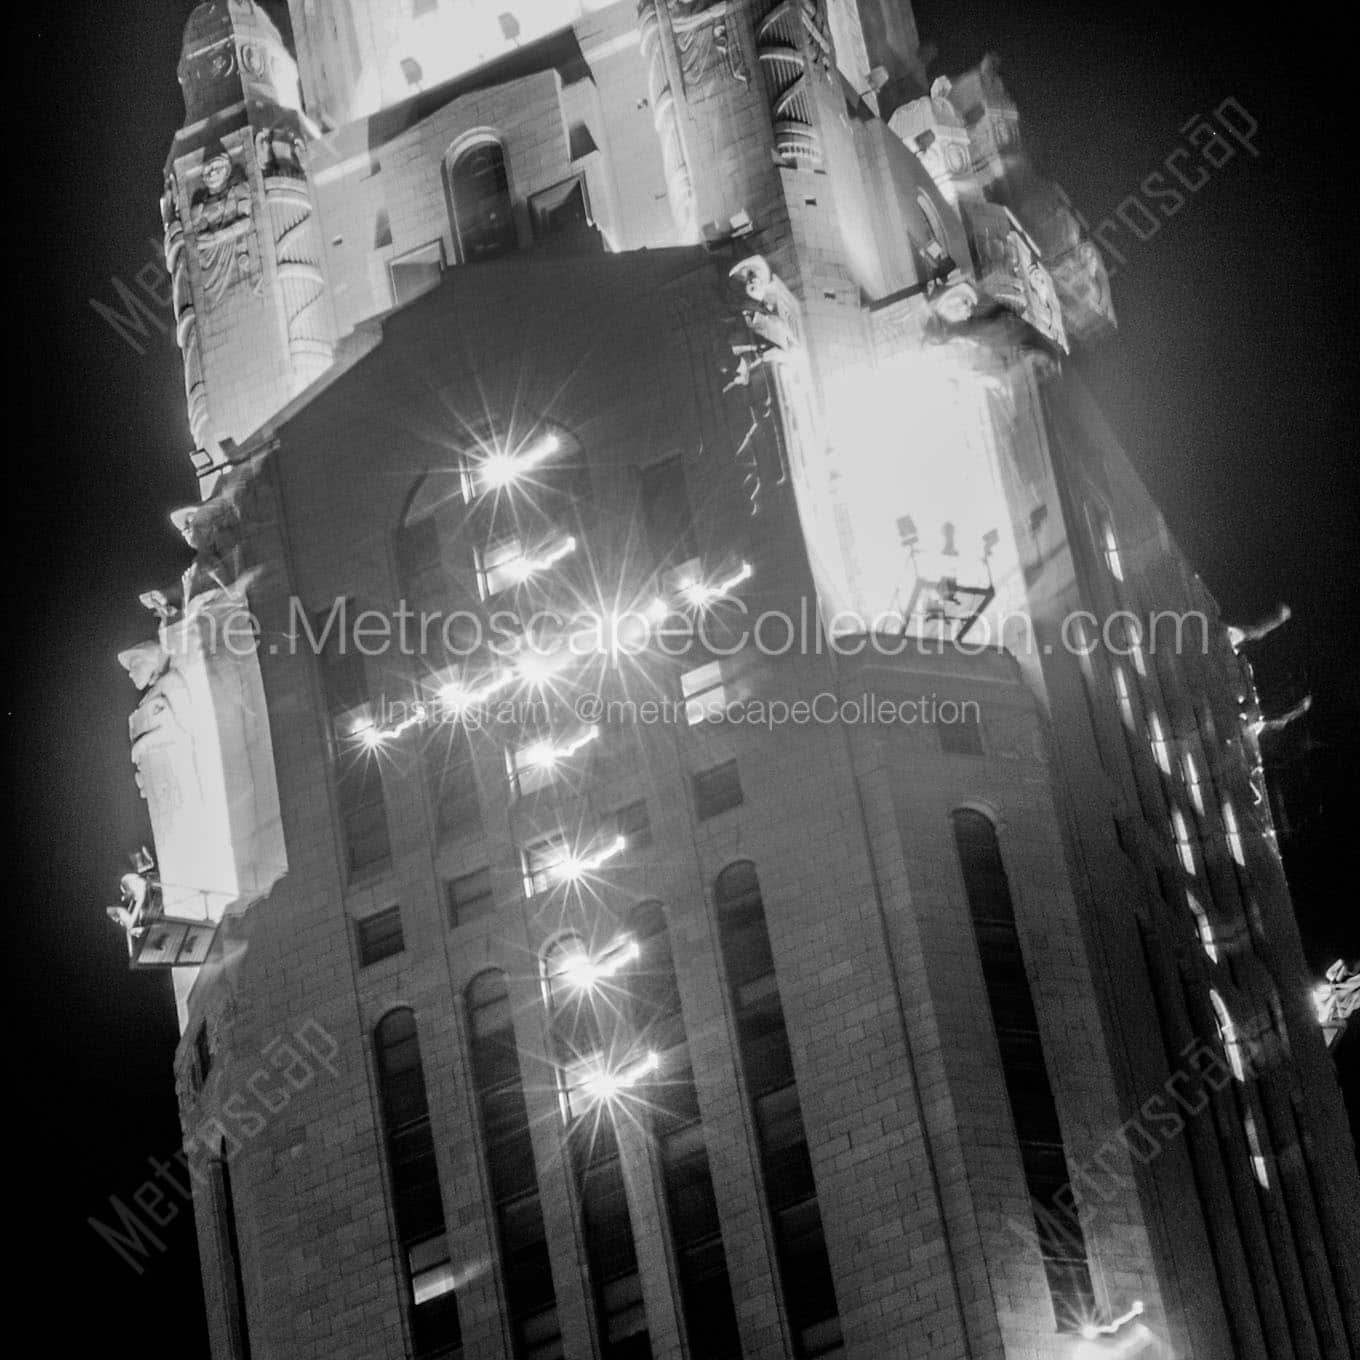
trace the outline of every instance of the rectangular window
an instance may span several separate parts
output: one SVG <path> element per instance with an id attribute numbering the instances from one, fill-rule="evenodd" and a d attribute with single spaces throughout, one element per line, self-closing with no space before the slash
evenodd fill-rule
<path id="1" fill-rule="evenodd" d="M 577 176 L 529 197 L 529 208 L 535 241 L 558 249 L 585 248 L 599 248 L 602 242 L 593 228 L 584 178 Z"/>
<path id="2" fill-rule="evenodd" d="M 523 579 L 523 569 L 525 554 L 523 544 L 517 536 L 511 536 L 490 544 L 478 550 L 476 555 L 479 587 L 483 599 L 488 599 L 517 584 Z"/>
<path id="3" fill-rule="evenodd" d="M 389 268 L 394 304 L 400 308 L 438 285 L 445 265 L 443 242 L 437 240 L 389 261 Z"/>
<path id="4" fill-rule="evenodd" d="M 538 791 L 552 784 L 555 765 L 549 737 L 534 736 L 515 747 L 508 748 L 506 753 L 507 773 L 514 791 L 521 797 Z"/>
<path id="5" fill-rule="evenodd" d="M 701 820 L 709 819 L 738 806 L 744 801 L 736 760 L 729 760 L 720 765 L 692 776 L 692 784 L 697 818 Z"/>
<path id="6" fill-rule="evenodd" d="M 627 849 L 631 851 L 652 845 L 652 835 L 646 799 L 631 803 L 615 812 L 616 833 L 625 839 Z"/>
<path id="7" fill-rule="evenodd" d="M 353 757 L 348 769 L 342 771 L 339 782 L 342 828 L 349 870 L 357 871 L 380 864 L 390 858 L 390 845 L 381 775 L 378 764 L 363 751 Z"/>
<path id="8" fill-rule="evenodd" d="M 531 897 L 552 887 L 558 880 L 558 873 L 569 857 L 564 835 L 557 834 L 546 838 L 524 848 L 522 858 L 525 892 Z"/>
<path id="9" fill-rule="evenodd" d="M 472 834 L 482 831 L 481 810 L 475 763 L 467 730 L 462 722 L 441 723 L 424 750 L 434 800 L 437 826 L 441 833 Z"/>
<path id="10" fill-rule="evenodd" d="M 404 945 L 400 907 L 395 906 L 356 922 L 360 967 L 366 967 L 403 951 Z"/>
<path id="11" fill-rule="evenodd" d="M 447 884 L 447 900 L 450 925 L 459 926 L 492 913 L 495 909 L 495 897 L 489 868 L 483 868 L 455 878 Z"/>
<path id="12" fill-rule="evenodd" d="M 937 723 L 941 748 L 945 753 L 962 755 L 979 756 L 984 754 L 981 730 L 979 705 L 972 701 L 966 701 L 958 704 L 959 716 L 957 721 Z"/>
<path id="13" fill-rule="evenodd" d="M 358 708 L 367 702 L 368 695 L 363 653 L 358 650 L 349 631 L 352 626 L 352 602 L 344 601 L 344 607 L 317 613 L 311 620 L 311 637 L 316 639 L 318 647 L 318 663 L 327 710 L 332 716 Z"/>
<path id="14" fill-rule="evenodd" d="M 704 721 L 713 714 L 722 712 L 731 701 L 732 696 L 724 685 L 721 662 L 713 661 L 694 668 L 681 675 L 681 691 L 685 706 L 686 723 L 692 726 Z"/>
<path id="15" fill-rule="evenodd" d="M 698 555 L 682 460 L 678 455 L 641 470 L 641 485 L 643 518 L 654 561 L 657 567 L 690 559 Z"/>

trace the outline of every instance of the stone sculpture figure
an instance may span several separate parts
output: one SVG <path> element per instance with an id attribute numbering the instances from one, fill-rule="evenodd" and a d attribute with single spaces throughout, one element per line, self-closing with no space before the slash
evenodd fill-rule
<path id="1" fill-rule="evenodd" d="M 692 98 L 700 97 L 716 88 L 716 79 L 724 68 L 731 78 L 744 85 L 749 82 L 749 73 L 736 31 L 730 21 L 728 0 L 668 0 L 672 30 L 685 93 Z"/>
<path id="2" fill-rule="evenodd" d="M 212 301 L 219 301 L 237 282 L 254 282 L 258 279 L 251 192 L 244 170 L 223 151 L 207 159 L 202 170 L 202 185 L 193 197 L 190 208 L 190 227 L 194 235 L 204 292 Z"/>

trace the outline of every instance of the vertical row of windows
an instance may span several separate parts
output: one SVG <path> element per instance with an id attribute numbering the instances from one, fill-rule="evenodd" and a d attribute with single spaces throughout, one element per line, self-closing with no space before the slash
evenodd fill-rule
<path id="1" fill-rule="evenodd" d="M 841 1345 L 839 1312 L 823 1228 L 760 889 L 754 865 L 744 861 L 726 868 L 715 887 L 720 946 L 737 1025 L 739 1054 L 757 1133 L 763 1182 L 773 1230 L 785 1302 L 797 1356 L 810 1357 L 831 1353 Z"/>
<path id="2" fill-rule="evenodd" d="M 230 1291 L 227 1298 L 228 1331 L 235 1360 L 252 1360 L 248 1326 L 248 1314 L 236 1211 L 230 1175 L 230 1166 L 224 1151 L 209 1164 L 210 1192 L 217 1221 L 220 1225 L 222 1248 L 230 1272 Z"/>
<path id="3" fill-rule="evenodd" d="M 1061 1330 L 1074 1330 L 1093 1315 L 1094 1300 L 1083 1232 L 1072 1205 L 1069 1175 L 1057 1109 L 1045 1063 L 1031 989 L 1019 941 L 1009 886 L 992 821 L 977 811 L 959 810 L 952 814 L 954 833 L 993 1025 L 998 1041 L 1006 1086 L 1057 1323 Z"/>
<path id="4" fill-rule="evenodd" d="M 462 1355 L 460 1326 L 453 1272 L 446 1231 L 415 1017 L 409 1009 L 399 1009 L 382 1018 L 375 1032 L 376 1066 L 387 1149 L 397 1235 L 403 1258 L 408 1291 L 408 1312 L 415 1354 L 419 1360 L 451 1360 Z"/>
<path id="5" fill-rule="evenodd" d="M 551 1047 L 559 1082 L 559 1095 L 580 1202 L 582 1232 L 595 1299 L 597 1321 L 603 1360 L 651 1360 L 651 1347 L 636 1248 L 628 1207 L 620 1151 L 607 1102 L 595 1104 L 595 1117 L 582 1117 L 591 1109 L 594 1077 L 604 1070 L 605 1045 L 590 988 L 577 984 L 575 968 L 584 952 L 580 942 L 572 937 L 559 939 L 544 958 L 543 987 Z"/>
<path id="6" fill-rule="evenodd" d="M 338 788 L 343 840 L 349 870 L 356 871 L 387 860 L 391 853 L 381 773 L 377 760 L 369 751 L 345 748 L 368 699 L 363 655 L 351 643 L 345 646 L 333 623 L 318 658 L 323 692 L 335 739 L 342 745 L 338 753 Z"/>
<path id="7" fill-rule="evenodd" d="M 563 1352 L 527 1108 L 509 998 L 503 973 L 483 972 L 470 986 L 467 995 L 473 1076 L 485 1146 L 489 1182 L 494 1206 L 509 1315 L 517 1360 L 560 1360 Z"/>
<path id="8" fill-rule="evenodd" d="M 649 1093 L 652 1131 L 655 1136 L 690 1355 L 705 1360 L 740 1360 L 741 1346 L 713 1184 L 667 928 L 661 906 L 647 903 L 633 914 L 632 931 L 640 952 L 630 974 L 636 979 L 631 991 L 632 1031 L 643 1038 L 660 1057 L 661 1079 Z"/>

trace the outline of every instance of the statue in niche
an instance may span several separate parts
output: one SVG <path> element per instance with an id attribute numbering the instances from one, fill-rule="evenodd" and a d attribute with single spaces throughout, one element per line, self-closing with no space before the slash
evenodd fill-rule
<path id="1" fill-rule="evenodd" d="M 749 84 L 749 72 L 736 30 L 730 18 L 728 0 L 667 0 L 684 90 L 691 97 L 701 97 L 713 89 L 715 75 L 724 68 L 732 79 L 743 85 Z"/>
<path id="2" fill-rule="evenodd" d="M 170 657 L 158 640 L 151 640 L 119 653 L 118 659 L 139 691 L 145 690 L 164 674 L 169 665 Z"/>
<path id="3" fill-rule="evenodd" d="M 801 332 L 795 302 L 785 286 L 773 273 L 763 256 L 755 255 L 740 262 L 732 268 L 729 276 L 742 287 L 746 301 L 742 305 L 742 314 L 749 329 L 762 342 L 765 350 L 776 349 L 787 354 L 800 346 Z"/>
<path id="4" fill-rule="evenodd" d="M 173 511 L 170 519 L 197 556 L 184 575 L 182 583 L 185 607 L 205 593 L 229 589 L 240 573 L 239 518 L 235 507 L 225 499 L 215 498 L 206 502 Z"/>
<path id="5" fill-rule="evenodd" d="M 132 858 L 133 870 L 120 878 L 120 904 L 106 908 L 107 916 L 122 927 L 127 934 L 130 954 L 135 943 L 145 931 L 149 922 L 162 914 L 162 892 L 153 857 L 146 847 L 142 847 Z"/>
<path id="6" fill-rule="evenodd" d="M 204 290 L 209 300 L 218 301 L 239 281 L 258 282 L 252 212 L 252 193 L 244 170 L 224 151 L 211 156 L 203 165 L 201 187 L 194 193 L 190 207 L 190 228 L 194 234 Z"/>

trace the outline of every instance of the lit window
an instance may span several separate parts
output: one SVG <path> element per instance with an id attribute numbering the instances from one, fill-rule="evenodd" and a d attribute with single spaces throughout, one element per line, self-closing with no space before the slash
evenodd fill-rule
<path id="1" fill-rule="evenodd" d="M 1226 838 L 1232 858 L 1239 865 L 1245 865 L 1244 845 L 1235 809 L 1230 800 L 1223 800 L 1222 813 Z"/>
<path id="2" fill-rule="evenodd" d="M 1187 749 L 1182 753 L 1181 760 L 1182 775 L 1192 804 L 1197 814 L 1203 817 L 1205 808 L 1201 773 L 1193 752 Z"/>
<path id="3" fill-rule="evenodd" d="M 1267 1160 L 1263 1150 L 1255 1117 L 1252 1109 L 1247 1108 L 1242 1110 L 1242 1122 L 1254 1175 L 1259 1185 L 1265 1189 L 1270 1189 L 1270 1180 Z"/>
<path id="4" fill-rule="evenodd" d="M 724 685 L 721 662 L 713 661 L 687 671 L 681 677 L 682 696 L 685 702 L 686 723 L 693 726 L 723 712 L 731 701 L 731 697 Z"/>
<path id="5" fill-rule="evenodd" d="M 1136 723 L 1131 688 L 1127 673 L 1121 666 L 1115 665 L 1113 669 L 1113 679 L 1121 718 L 1128 730 L 1134 730 Z"/>
<path id="6" fill-rule="evenodd" d="M 1108 515 L 1101 513 L 1098 520 L 1098 531 L 1100 548 L 1107 568 L 1115 579 L 1122 582 L 1125 578 L 1119 545 L 1112 521 Z"/>
<path id="7" fill-rule="evenodd" d="M 1124 629 L 1125 645 L 1125 653 L 1130 659 L 1137 674 L 1145 679 L 1148 673 L 1145 650 L 1143 645 L 1141 624 L 1134 620 L 1127 621 Z"/>
<path id="8" fill-rule="evenodd" d="M 1217 962 L 1219 955 L 1211 926 L 1206 912 L 1202 904 L 1193 892 L 1187 891 L 1185 895 L 1188 907 L 1195 921 L 1201 944 L 1210 959 Z"/>
<path id="9" fill-rule="evenodd" d="M 1218 992 L 1211 988 L 1210 996 L 1219 1037 L 1223 1045 L 1233 1076 L 1240 1082 L 1245 1082 L 1247 1075 L 1247 1065 L 1237 1027 Z"/>
<path id="10" fill-rule="evenodd" d="M 618 810 L 615 815 L 615 826 L 617 834 L 623 837 L 630 851 L 650 846 L 653 840 L 647 803 L 644 799 L 633 802 Z"/>
<path id="11" fill-rule="evenodd" d="M 527 846 L 522 853 L 522 858 L 525 892 L 530 897 L 548 890 L 560 879 L 561 872 L 569 861 L 569 851 L 565 837 L 559 833 Z"/>
<path id="12" fill-rule="evenodd" d="M 1157 766 L 1168 776 L 1171 772 L 1171 753 L 1163 722 L 1159 714 L 1154 709 L 1148 715 L 1149 740 Z"/>
<path id="13" fill-rule="evenodd" d="M 536 736 L 507 751 L 507 768 L 512 785 L 521 797 L 545 787 L 552 782 L 560 765 L 595 740 L 598 736 L 599 729 L 593 726 L 577 730 L 573 735 L 557 741 L 548 736 Z"/>
<path id="14" fill-rule="evenodd" d="M 1193 845 L 1189 828 L 1184 815 L 1179 808 L 1173 808 L 1171 814 L 1173 835 L 1179 860 L 1185 872 L 1192 875 L 1196 873 Z"/>
<path id="15" fill-rule="evenodd" d="M 524 578 L 525 551 L 521 540 L 516 536 L 511 536 L 478 550 L 476 554 L 479 589 L 483 599 L 488 599 L 521 582 Z"/>

